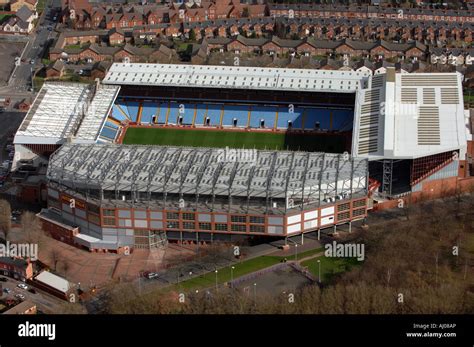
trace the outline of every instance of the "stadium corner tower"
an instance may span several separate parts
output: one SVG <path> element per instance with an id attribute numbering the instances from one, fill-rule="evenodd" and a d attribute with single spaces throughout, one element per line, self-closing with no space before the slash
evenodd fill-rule
<path id="1" fill-rule="evenodd" d="M 129 248 L 157 248 L 168 240 L 213 241 L 230 241 L 251 236 L 286 237 L 364 219 L 372 203 L 371 192 L 386 199 L 423 189 L 425 182 L 440 177 L 458 176 L 459 159 L 465 158 L 467 137 L 460 76 L 455 73 L 433 74 L 400 74 L 390 69 L 379 75 L 362 72 L 218 66 L 141 64 L 112 64 L 102 84 L 45 83 L 15 136 L 16 168 L 26 159 L 48 164 L 47 207 L 39 215 L 45 228 L 54 237 L 68 243 L 98 251 L 120 251 Z M 237 148 L 226 148 L 231 139 Z"/>

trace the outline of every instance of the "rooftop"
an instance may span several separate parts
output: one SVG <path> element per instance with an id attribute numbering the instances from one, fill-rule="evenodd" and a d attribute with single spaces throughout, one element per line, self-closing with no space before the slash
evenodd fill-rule
<path id="1" fill-rule="evenodd" d="M 327 91 L 353 93 L 357 90 L 364 88 L 364 82 L 369 78 L 370 74 L 366 72 L 337 71 L 298 69 L 227 66 L 193 65 L 127 63 L 113 63 L 103 82 L 104 84 L 119 85 L 173 86 L 221 88 L 258 89 L 272 90 Z"/>
<path id="2" fill-rule="evenodd" d="M 40 90 L 15 136 L 14 143 L 23 144 L 62 144 L 70 137 L 77 137 L 78 141 L 89 142 L 94 142 L 97 138 L 108 113 L 119 90 L 118 86 L 102 86 L 96 90 L 95 86 L 77 83 L 46 82 Z"/>
<path id="3" fill-rule="evenodd" d="M 365 190 L 365 182 L 367 171 L 367 161 L 363 159 L 355 159 L 339 154 L 263 150 L 234 150 L 210 148 L 199 148 L 156 146 L 101 144 L 64 144 L 51 158 L 48 170 L 48 179 L 76 190 L 97 190 L 108 191 L 118 198 L 115 192 L 133 192 L 178 194 L 183 195 L 207 195 L 240 197 L 275 198 L 284 199 L 291 196 L 306 196 L 323 194 L 342 194 Z"/>

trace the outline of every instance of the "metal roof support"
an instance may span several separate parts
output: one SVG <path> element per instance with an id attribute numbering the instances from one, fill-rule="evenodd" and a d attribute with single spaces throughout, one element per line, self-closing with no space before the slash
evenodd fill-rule
<path id="1" fill-rule="evenodd" d="M 205 170 L 207 169 L 210 159 L 212 155 L 212 149 L 208 149 L 206 153 L 207 154 L 205 159 L 200 168 L 196 178 L 195 185 L 195 193 L 196 197 L 195 202 L 195 207 L 197 211 L 198 206 L 199 196 L 198 189 L 203 176 L 204 176 Z"/>
<path id="2" fill-rule="evenodd" d="M 322 161 L 321 168 L 319 172 L 319 183 L 318 188 L 319 186 L 318 192 L 319 196 L 318 197 L 318 208 L 321 204 L 321 196 L 322 184 L 322 180 L 323 172 L 325 168 L 325 153 L 323 153 L 322 156 Z"/>
<path id="3" fill-rule="evenodd" d="M 148 173 L 148 181 L 146 186 L 146 190 L 148 199 L 148 206 L 149 206 L 151 199 L 151 194 L 150 190 L 152 183 L 153 178 L 155 177 L 156 173 L 161 166 L 163 159 L 166 155 L 169 147 L 165 147 L 160 150 L 160 154 L 158 160 L 153 160 L 152 163 L 152 168 Z"/>
<path id="4" fill-rule="evenodd" d="M 252 165 L 250 169 L 250 171 L 247 182 L 247 213 L 249 212 L 250 208 L 250 195 L 251 185 L 254 175 L 256 167 L 256 165 Z M 258 161 L 258 153 L 257 155 L 257 163 Z"/>
<path id="5" fill-rule="evenodd" d="M 266 182 L 266 213 L 268 213 L 269 207 L 268 209 L 269 201 L 271 186 L 271 183 L 273 176 L 275 168 L 276 160 L 277 160 L 278 152 L 275 151 L 273 154 L 272 162 L 270 167 L 268 171 L 268 174 Z"/>
<path id="6" fill-rule="evenodd" d="M 340 159 L 341 155 L 339 154 L 337 158 L 336 170 L 335 179 L 335 189 L 334 196 L 337 197 L 337 189 L 339 177 L 340 165 Z"/>
<path id="7" fill-rule="evenodd" d="M 224 166 L 224 162 L 222 160 L 218 165 L 216 169 L 214 170 L 213 175 L 212 186 L 211 190 L 212 200 L 211 207 L 212 205 L 212 210 L 214 210 L 215 196 L 215 186 L 222 170 Z"/>
<path id="8" fill-rule="evenodd" d="M 287 212 L 288 204 L 288 188 L 291 175 L 293 173 L 294 169 L 293 163 L 294 163 L 296 152 L 293 152 L 291 157 L 291 161 L 290 168 L 287 172 L 286 180 L 285 185 L 285 213 Z"/>
<path id="9" fill-rule="evenodd" d="M 309 164 L 311 160 L 310 156 L 311 156 L 309 152 L 307 154 L 307 158 L 305 162 L 305 165 L 303 175 L 301 190 L 301 210 L 304 210 L 305 200 L 305 196 L 304 194 L 307 181 L 308 170 L 309 168 Z"/>
<path id="10" fill-rule="evenodd" d="M 238 161 L 236 161 L 233 167 L 229 178 L 228 195 L 228 210 L 230 213 L 232 201 L 232 186 L 234 181 L 238 166 Z"/>
<path id="11" fill-rule="evenodd" d="M 163 188 L 163 198 L 164 208 L 166 208 L 167 188 L 167 184 L 171 176 L 171 174 L 181 156 L 181 154 L 183 150 L 183 148 L 178 148 L 180 149 L 177 149 L 174 155 L 174 158 L 172 163 L 166 167 L 165 175 L 164 176 L 162 188 Z"/>

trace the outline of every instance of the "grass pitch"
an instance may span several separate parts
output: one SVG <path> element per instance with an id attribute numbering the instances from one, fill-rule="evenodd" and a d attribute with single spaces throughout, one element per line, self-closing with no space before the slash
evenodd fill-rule
<path id="1" fill-rule="evenodd" d="M 258 149 L 319 151 L 336 153 L 340 153 L 344 152 L 345 142 L 343 136 L 326 136 L 315 134 L 304 135 L 300 133 L 243 132 L 212 130 L 199 130 L 160 128 L 128 128 L 123 142 L 125 144 L 163 145 L 196 147 L 231 148 L 241 148 Z"/>

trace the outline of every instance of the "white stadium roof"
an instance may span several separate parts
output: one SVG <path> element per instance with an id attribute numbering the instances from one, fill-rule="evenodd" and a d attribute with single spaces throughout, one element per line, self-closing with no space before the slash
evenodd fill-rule
<path id="1" fill-rule="evenodd" d="M 337 154 L 264 150 L 228 151 L 224 149 L 157 146 L 102 144 L 65 144 L 51 157 L 48 169 L 48 178 L 53 181 L 74 187 L 86 187 L 92 189 L 131 191 L 180 193 L 184 194 L 221 195 L 264 197 L 268 194 L 275 198 L 283 198 L 289 195 L 317 195 L 320 189 L 326 193 L 333 190 L 337 183 L 337 191 L 354 193 L 366 190 L 367 160 L 346 158 L 341 154 Z M 244 151 L 248 158 L 235 160 L 234 156 Z"/>
<path id="2" fill-rule="evenodd" d="M 355 109 L 353 151 L 354 155 L 371 159 L 412 159 L 460 149 L 465 150 L 467 143 L 461 75 L 457 73 L 419 73 L 415 74 L 395 73 L 394 69 L 389 69 L 386 74 L 371 77 L 369 88 L 357 93 Z"/>
<path id="3" fill-rule="evenodd" d="M 117 85 L 167 86 L 221 88 L 258 89 L 271 90 L 319 91 L 346 92 L 352 93 L 359 89 L 364 88 L 364 83 L 370 77 L 370 73 L 364 72 L 320 70 L 230 66 L 191 65 L 129 63 L 113 63 L 102 83 Z"/>
<path id="4" fill-rule="evenodd" d="M 116 86 L 101 86 L 96 91 L 95 86 L 77 83 L 57 83 L 47 82 L 42 86 L 25 118 L 17 131 L 14 142 L 16 144 L 57 144 L 64 143 L 68 137 L 76 137 L 77 142 L 95 142 L 98 136 L 102 126 L 120 88 Z"/>

